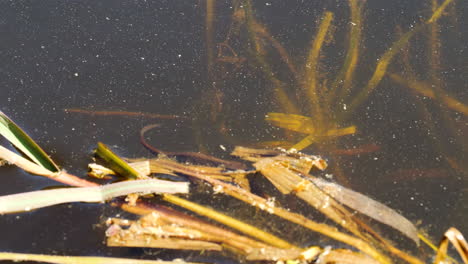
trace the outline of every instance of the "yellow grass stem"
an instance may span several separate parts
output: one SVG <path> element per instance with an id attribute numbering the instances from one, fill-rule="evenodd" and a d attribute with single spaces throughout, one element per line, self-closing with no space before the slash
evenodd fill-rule
<path id="1" fill-rule="evenodd" d="M 0 252 L 0 260 L 10 260 L 15 262 L 24 261 L 32 261 L 45 263 L 68 264 L 110 264 L 108 263 L 117 264 L 161 264 L 182 263 L 179 261 L 172 261 L 150 260 L 133 259 L 123 258 L 100 257 L 80 256 L 58 256 L 54 255 L 32 254 L 13 253 L 7 252 Z M 192 262 L 182 262 L 188 264 L 197 264 Z"/>
<path id="2" fill-rule="evenodd" d="M 326 130 L 324 134 L 311 134 L 309 135 L 293 146 L 291 148 L 299 151 L 302 150 L 312 144 L 316 142 L 320 139 L 325 139 L 343 136 L 352 134 L 356 133 L 356 127 L 354 126 L 348 126 L 350 127 L 335 129 Z"/>
<path id="3" fill-rule="evenodd" d="M 289 130 L 305 134 L 311 134 L 316 133 L 316 126 L 317 121 L 312 119 L 312 118 L 296 114 L 292 114 L 280 113 L 270 112 L 265 116 L 265 120 L 271 124 L 275 126 L 283 128 Z"/>
<path id="4" fill-rule="evenodd" d="M 321 49 L 330 26 L 333 19 L 333 13 L 329 12 L 325 12 L 323 16 L 316 36 L 312 44 L 305 67 L 305 78 L 304 76 L 306 90 L 311 104 L 311 114 L 317 118 L 320 124 L 321 122 L 322 116 L 319 96 L 318 85 L 318 80 L 319 72 L 318 74 L 319 59 L 320 51 Z"/>
<path id="5" fill-rule="evenodd" d="M 202 206 L 184 199 L 178 197 L 173 195 L 163 194 L 163 199 L 169 202 L 177 205 L 201 215 L 205 216 L 226 225 L 252 237 L 256 238 L 269 244 L 276 247 L 283 248 L 294 248 L 295 246 L 271 234 L 257 228 L 253 226 L 211 209 Z"/>
<path id="6" fill-rule="evenodd" d="M 440 35 L 440 27 L 436 20 L 432 23 L 430 23 L 429 30 L 430 34 L 429 35 L 429 45 L 428 55 L 430 62 L 430 72 L 429 76 L 431 77 L 431 82 L 433 82 L 437 89 L 441 89 L 441 81 L 439 71 L 440 73 L 440 63 L 441 63 L 440 59 L 441 55 L 440 56 L 441 51 L 440 46 L 441 48 Z M 438 0 L 431 0 L 432 7 L 432 12 L 436 12 L 438 5 Z"/>
<path id="7" fill-rule="evenodd" d="M 423 29 L 425 24 L 429 24 L 434 22 L 438 20 L 447 6 L 453 0 L 446 0 L 440 7 L 436 9 L 431 18 L 423 25 L 416 26 L 411 30 L 402 35 L 400 39 L 393 43 L 391 47 L 382 55 L 378 61 L 377 65 L 373 74 L 371 78 L 366 85 L 352 100 L 350 104 L 349 109 L 345 112 L 343 117 L 346 118 L 353 113 L 356 108 L 359 107 L 377 86 L 380 82 L 386 73 L 387 69 L 389 65 L 392 61 L 396 54 L 398 54 L 415 34 Z"/>
<path id="8" fill-rule="evenodd" d="M 448 95 L 444 94 L 436 94 L 429 84 L 424 82 L 412 79 L 404 79 L 401 75 L 393 74 L 389 74 L 390 78 L 397 83 L 408 87 L 412 89 L 418 93 L 424 96 L 428 97 L 432 99 L 439 99 L 441 103 L 445 104 L 449 108 L 456 111 L 468 116 L 468 106 L 464 104 L 456 99 Z"/>
<path id="9" fill-rule="evenodd" d="M 213 36 L 214 24 L 214 9 L 215 1 L 217 0 L 207 0 L 206 3 L 205 27 L 206 48 L 207 58 L 207 64 L 208 78 L 211 79 L 213 72 L 214 50 Z"/>
<path id="10" fill-rule="evenodd" d="M 328 103 L 340 103 L 340 99 L 345 98 L 350 92 L 356 67 L 359 59 L 359 46 L 361 42 L 362 32 L 362 8 L 363 4 L 362 1 L 354 0 L 348 0 L 351 12 L 351 20 L 349 24 L 350 30 L 349 41 L 347 53 L 343 66 L 330 88 L 329 95 Z M 336 95 L 338 87 L 342 82 L 342 85 L 338 95 Z M 335 101 L 335 96 L 337 96 L 337 100 Z"/>
<path id="11" fill-rule="evenodd" d="M 419 26 L 407 32 L 397 41 L 378 59 L 378 63 L 372 76 L 365 87 L 355 96 L 353 98 L 350 104 L 349 109 L 345 112 L 345 116 L 350 114 L 354 112 L 356 108 L 360 106 L 367 98 L 370 94 L 380 82 L 384 76 L 390 63 L 392 62 L 392 60 L 409 41 L 414 35 L 414 34 L 423 28 Z"/>
<path id="12" fill-rule="evenodd" d="M 454 1 L 452 0 L 445 0 L 434 12 L 430 19 L 425 23 L 429 24 L 432 23 L 438 20 L 442 15 L 447 6 L 452 2 Z"/>
<path id="13" fill-rule="evenodd" d="M 318 136 L 314 134 L 310 134 L 301 140 L 297 143 L 293 145 L 290 149 L 292 150 L 293 149 L 299 151 L 300 151 L 306 148 L 312 144 L 318 141 L 317 137 Z"/>
<path id="14" fill-rule="evenodd" d="M 270 207 L 268 201 L 245 190 L 213 179 L 205 178 L 203 179 L 215 186 L 221 186 L 224 193 L 225 193 L 235 198 L 245 202 L 260 209 L 265 210 L 275 215 L 291 222 L 302 226 L 313 231 L 321 234 L 354 247 L 377 260 L 382 264 L 387 264 L 392 263 L 387 257 L 365 241 L 342 232 L 334 227 L 324 224 L 315 222 L 307 218 L 300 214 L 295 213 L 283 208 L 276 206 Z"/>
<path id="15" fill-rule="evenodd" d="M 273 84 L 274 97 L 278 102 L 281 108 L 284 112 L 291 113 L 298 113 L 300 112 L 298 108 L 295 103 L 291 100 L 286 91 L 284 83 L 277 79 L 276 77 L 270 76 L 270 80 Z"/>

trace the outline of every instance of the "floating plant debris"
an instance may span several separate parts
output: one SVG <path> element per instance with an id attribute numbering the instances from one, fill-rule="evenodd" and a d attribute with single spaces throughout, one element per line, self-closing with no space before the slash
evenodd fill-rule
<path id="1" fill-rule="evenodd" d="M 112 206 L 112 215 L 105 215 L 107 228 L 102 237 L 107 247 L 157 248 L 196 252 L 191 255 L 208 254 L 238 258 L 240 262 L 290 264 L 332 264 L 341 263 L 386 264 L 399 263 L 422 264 L 429 258 L 421 253 L 427 245 L 435 251 L 433 260 L 434 264 L 459 263 L 448 255 L 449 243 L 459 253 L 462 261 L 468 264 L 468 245 L 460 231 L 452 227 L 447 230 L 437 246 L 409 219 L 382 203 L 354 190 L 346 184 L 347 169 L 344 162 L 358 158 L 362 154 L 374 154 L 387 144 L 366 136 L 365 118 L 360 111 L 368 107 L 380 83 L 385 77 L 407 90 L 427 129 L 427 135 L 440 133 L 439 124 L 448 125 L 450 134 L 446 138 L 466 155 L 466 141 L 454 131 L 466 124 L 467 104 L 454 93 L 444 90 L 444 75 L 440 68 L 443 51 L 439 38 L 442 33 L 438 19 L 455 11 L 449 9 L 453 0 L 431 1 L 427 16 L 420 15 L 420 22 L 403 30 L 373 58 L 363 47 L 366 43 L 366 1 L 347 0 L 349 21 L 338 21 L 339 13 L 329 9 L 317 10 L 316 33 L 304 43 L 305 50 L 288 50 L 276 36 L 277 30 L 262 22 L 262 10 L 256 10 L 254 0 L 230 1 L 231 23 L 218 25 L 217 3 L 213 0 L 206 0 L 205 39 L 208 89 L 203 93 L 201 105 L 207 104 L 209 111 L 203 111 L 191 119 L 198 149 L 186 151 L 166 151 L 147 142 L 147 135 L 164 124 L 146 124 L 141 126 L 139 142 L 156 156 L 149 158 L 128 159 L 120 157 L 103 143 L 97 142 L 96 159 L 90 162 L 88 175 L 91 179 L 70 174 L 54 162 L 41 147 L 4 113 L 0 111 L 0 133 L 17 149 L 18 153 L 0 145 L 0 166 L 14 165 L 32 174 L 39 175 L 69 186 L 48 190 L 43 190 L 0 196 L 0 214 L 18 214 L 62 203 L 85 202 L 101 203 L 101 207 Z M 229 109 L 222 85 L 238 78 L 266 81 L 269 88 L 257 96 L 259 103 L 268 102 L 268 109 L 255 114 L 255 122 L 261 122 L 274 132 L 262 142 L 238 142 L 231 133 L 239 118 L 239 114 L 225 115 Z M 57 256 L 0 252 L 0 260 L 64 263 L 192 263 L 181 260 L 167 261 L 99 257 Z M 66 113 L 94 116 L 138 117 L 139 121 L 150 118 L 181 121 L 189 120 L 185 116 L 123 111 L 97 111 L 70 107 Z M 227 142 L 217 143 L 227 156 L 229 147 L 237 145 L 228 158 L 207 154 L 200 131 L 212 124 Z M 462 160 L 435 137 L 431 137 L 440 163 L 444 160 L 454 171 L 466 171 Z M 427 48 L 427 69 L 417 69 L 411 60 L 410 44 L 419 37 L 428 41 L 417 47 Z M 343 39 L 343 45 L 334 45 L 342 57 L 329 59 L 329 46 Z M 389 173 L 414 172 L 414 168 L 399 167 Z M 369 69 L 369 76 L 356 76 L 360 66 Z M 224 36 L 215 36 L 214 31 L 219 26 Z M 381 228 L 398 231 L 391 234 L 380 232 Z M 344 33 L 346 37 L 334 36 L 338 31 Z M 316 239 L 304 242 L 309 234 Z M 402 69 L 390 68 L 397 63 Z M 326 65 L 337 60 L 339 65 Z M 428 104 L 437 106 L 428 111 Z M 301 232 L 301 237 L 295 236 L 295 232 Z M 375 111 L 371 107 L 365 114 Z M 227 201 L 228 206 L 217 203 Z"/>

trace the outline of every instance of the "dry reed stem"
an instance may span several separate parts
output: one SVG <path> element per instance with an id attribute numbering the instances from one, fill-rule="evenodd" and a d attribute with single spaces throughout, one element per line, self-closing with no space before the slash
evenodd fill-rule
<path id="1" fill-rule="evenodd" d="M 236 249 L 236 251 L 241 251 L 242 254 L 247 254 L 254 248 L 265 248 L 269 246 L 263 243 L 235 233 L 225 229 L 216 226 L 186 214 L 158 205 L 149 206 L 142 203 L 138 203 L 134 206 L 122 203 L 121 208 L 126 211 L 136 214 L 143 215 L 151 214 L 153 213 L 158 215 L 161 219 L 163 221 L 177 225 L 186 227 L 202 231 L 214 237 L 225 246 Z"/>
<path id="2" fill-rule="evenodd" d="M 275 247 L 284 248 L 294 248 L 297 247 L 271 234 L 246 223 L 216 211 L 181 198 L 173 195 L 169 195 L 163 194 L 163 199 L 171 203 L 182 207 L 186 209 L 214 220 L 237 230 L 241 232 L 257 239 L 265 242 Z"/>
<path id="3" fill-rule="evenodd" d="M 131 259 L 125 258 L 98 257 L 86 256 L 58 256 L 54 255 L 32 254 L 28 254 L 5 252 L 0 252 L 0 260 L 10 260 L 15 262 L 26 261 L 32 261 L 44 263 L 69 264 L 110 264 L 108 263 L 117 264 L 130 264 L 128 263 L 137 264 L 203 264 L 201 263 L 188 262 L 177 260 L 172 261 L 152 260 Z"/>
<path id="4" fill-rule="evenodd" d="M 146 215 L 135 221 L 131 221 L 117 218 L 109 219 L 106 223 L 110 225 L 106 232 L 108 246 L 141 247 L 169 248 L 172 249 L 195 250 L 210 250 L 221 251 L 222 247 L 214 241 L 212 236 L 202 231 L 172 224 L 161 220 L 158 214 L 155 213 Z M 122 226 L 126 229 L 121 228 Z"/>
<path id="5" fill-rule="evenodd" d="M 462 234 L 455 228 L 451 227 L 446 231 L 442 240 L 439 245 L 434 263 L 435 264 L 441 264 L 446 263 L 445 261 L 447 257 L 447 252 L 449 241 L 453 245 L 460 255 L 465 264 L 468 264 L 468 245 Z"/>
<path id="6" fill-rule="evenodd" d="M 329 226 L 325 224 L 317 223 L 301 215 L 276 206 L 269 206 L 270 203 L 265 199 L 240 188 L 206 176 L 198 172 L 191 171 L 189 166 L 185 166 L 181 164 L 167 163 L 167 161 L 152 160 L 149 162 L 157 162 L 158 165 L 201 180 L 211 184 L 216 189 L 258 208 L 278 216 L 289 221 L 305 227 L 313 231 L 349 245 L 359 250 L 372 257 L 383 264 L 387 264 L 392 263 L 389 258 L 374 247 L 365 241 L 339 231 L 334 227 Z"/>

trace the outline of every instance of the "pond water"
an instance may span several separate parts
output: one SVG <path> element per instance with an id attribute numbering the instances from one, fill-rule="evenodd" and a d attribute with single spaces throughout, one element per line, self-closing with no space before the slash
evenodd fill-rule
<path id="1" fill-rule="evenodd" d="M 235 145 L 291 147 L 308 135 L 276 127 L 264 120 L 269 111 L 309 116 L 317 133 L 322 135 L 302 152 L 320 155 L 328 161 L 329 167 L 324 174 L 331 174 L 333 181 L 360 192 L 397 210 L 437 240 L 452 226 L 467 234 L 468 190 L 467 90 L 468 76 L 468 5 L 466 1 L 453 0 L 435 22 L 425 24 L 443 1 L 273 1 L 0 1 L 0 108 L 32 136 L 57 163 L 71 173 L 85 177 L 97 142 L 102 141 L 123 157 L 149 157 L 153 155 L 139 143 L 140 128 L 158 122 L 162 128 L 148 133 L 148 140 L 162 149 L 170 151 L 199 151 L 226 159 Z M 104 243 L 105 220 L 116 215 L 132 217 L 108 205 L 74 203 L 29 212 L 0 216 L 0 251 L 69 255 L 96 255 L 170 260 L 179 257 L 192 261 L 223 263 L 238 263 L 235 255 L 134 248 L 107 248 Z M 61 185 L 48 179 L 30 175 L 16 168 L 5 166 L 0 168 L 2 179 L 0 195 L 36 190 Z M 89 111 L 123 111 L 169 115 L 164 118 L 152 118 L 142 115 L 91 115 Z M 322 136 L 330 129 L 354 126 L 357 131 L 350 136 Z M 217 208 L 228 212 L 233 206 L 221 198 Z M 427 261 L 429 250 L 418 250 L 409 245 L 410 249 Z M 297 239 L 306 245 L 314 245 L 321 240 L 311 241 L 306 237 Z M 392 238 L 406 248 L 408 243 L 393 234 Z M 320 29 L 325 33 L 320 47 Z M 0 139 L 2 146 L 10 146 L 6 140 Z M 328 15 L 330 19 L 329 27 L 324 26 Z M 384 76 L 376 76 L 380 69 Z"/>

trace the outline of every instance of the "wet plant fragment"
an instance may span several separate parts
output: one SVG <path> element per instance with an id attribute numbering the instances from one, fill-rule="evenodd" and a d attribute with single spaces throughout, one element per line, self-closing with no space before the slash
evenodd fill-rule
<path id="1" fill-rule="evenodd" d="M 44 263 L 67 264 L 110 264 L 108 263 L 117 264 L 130 264 L 128 263 L 137 264 L 201 264 L 203 263 L 188 262 L 178 259 L 172 261 L 152 260 L 131 259 L 127 258 L 98 257 L 84 256 L 60 256 L 54 255 L 32 254 L 17 253 L 5 252 L 0 252 L 0 260 L 8 260 L 16 262 L 29 261 Z"/>

